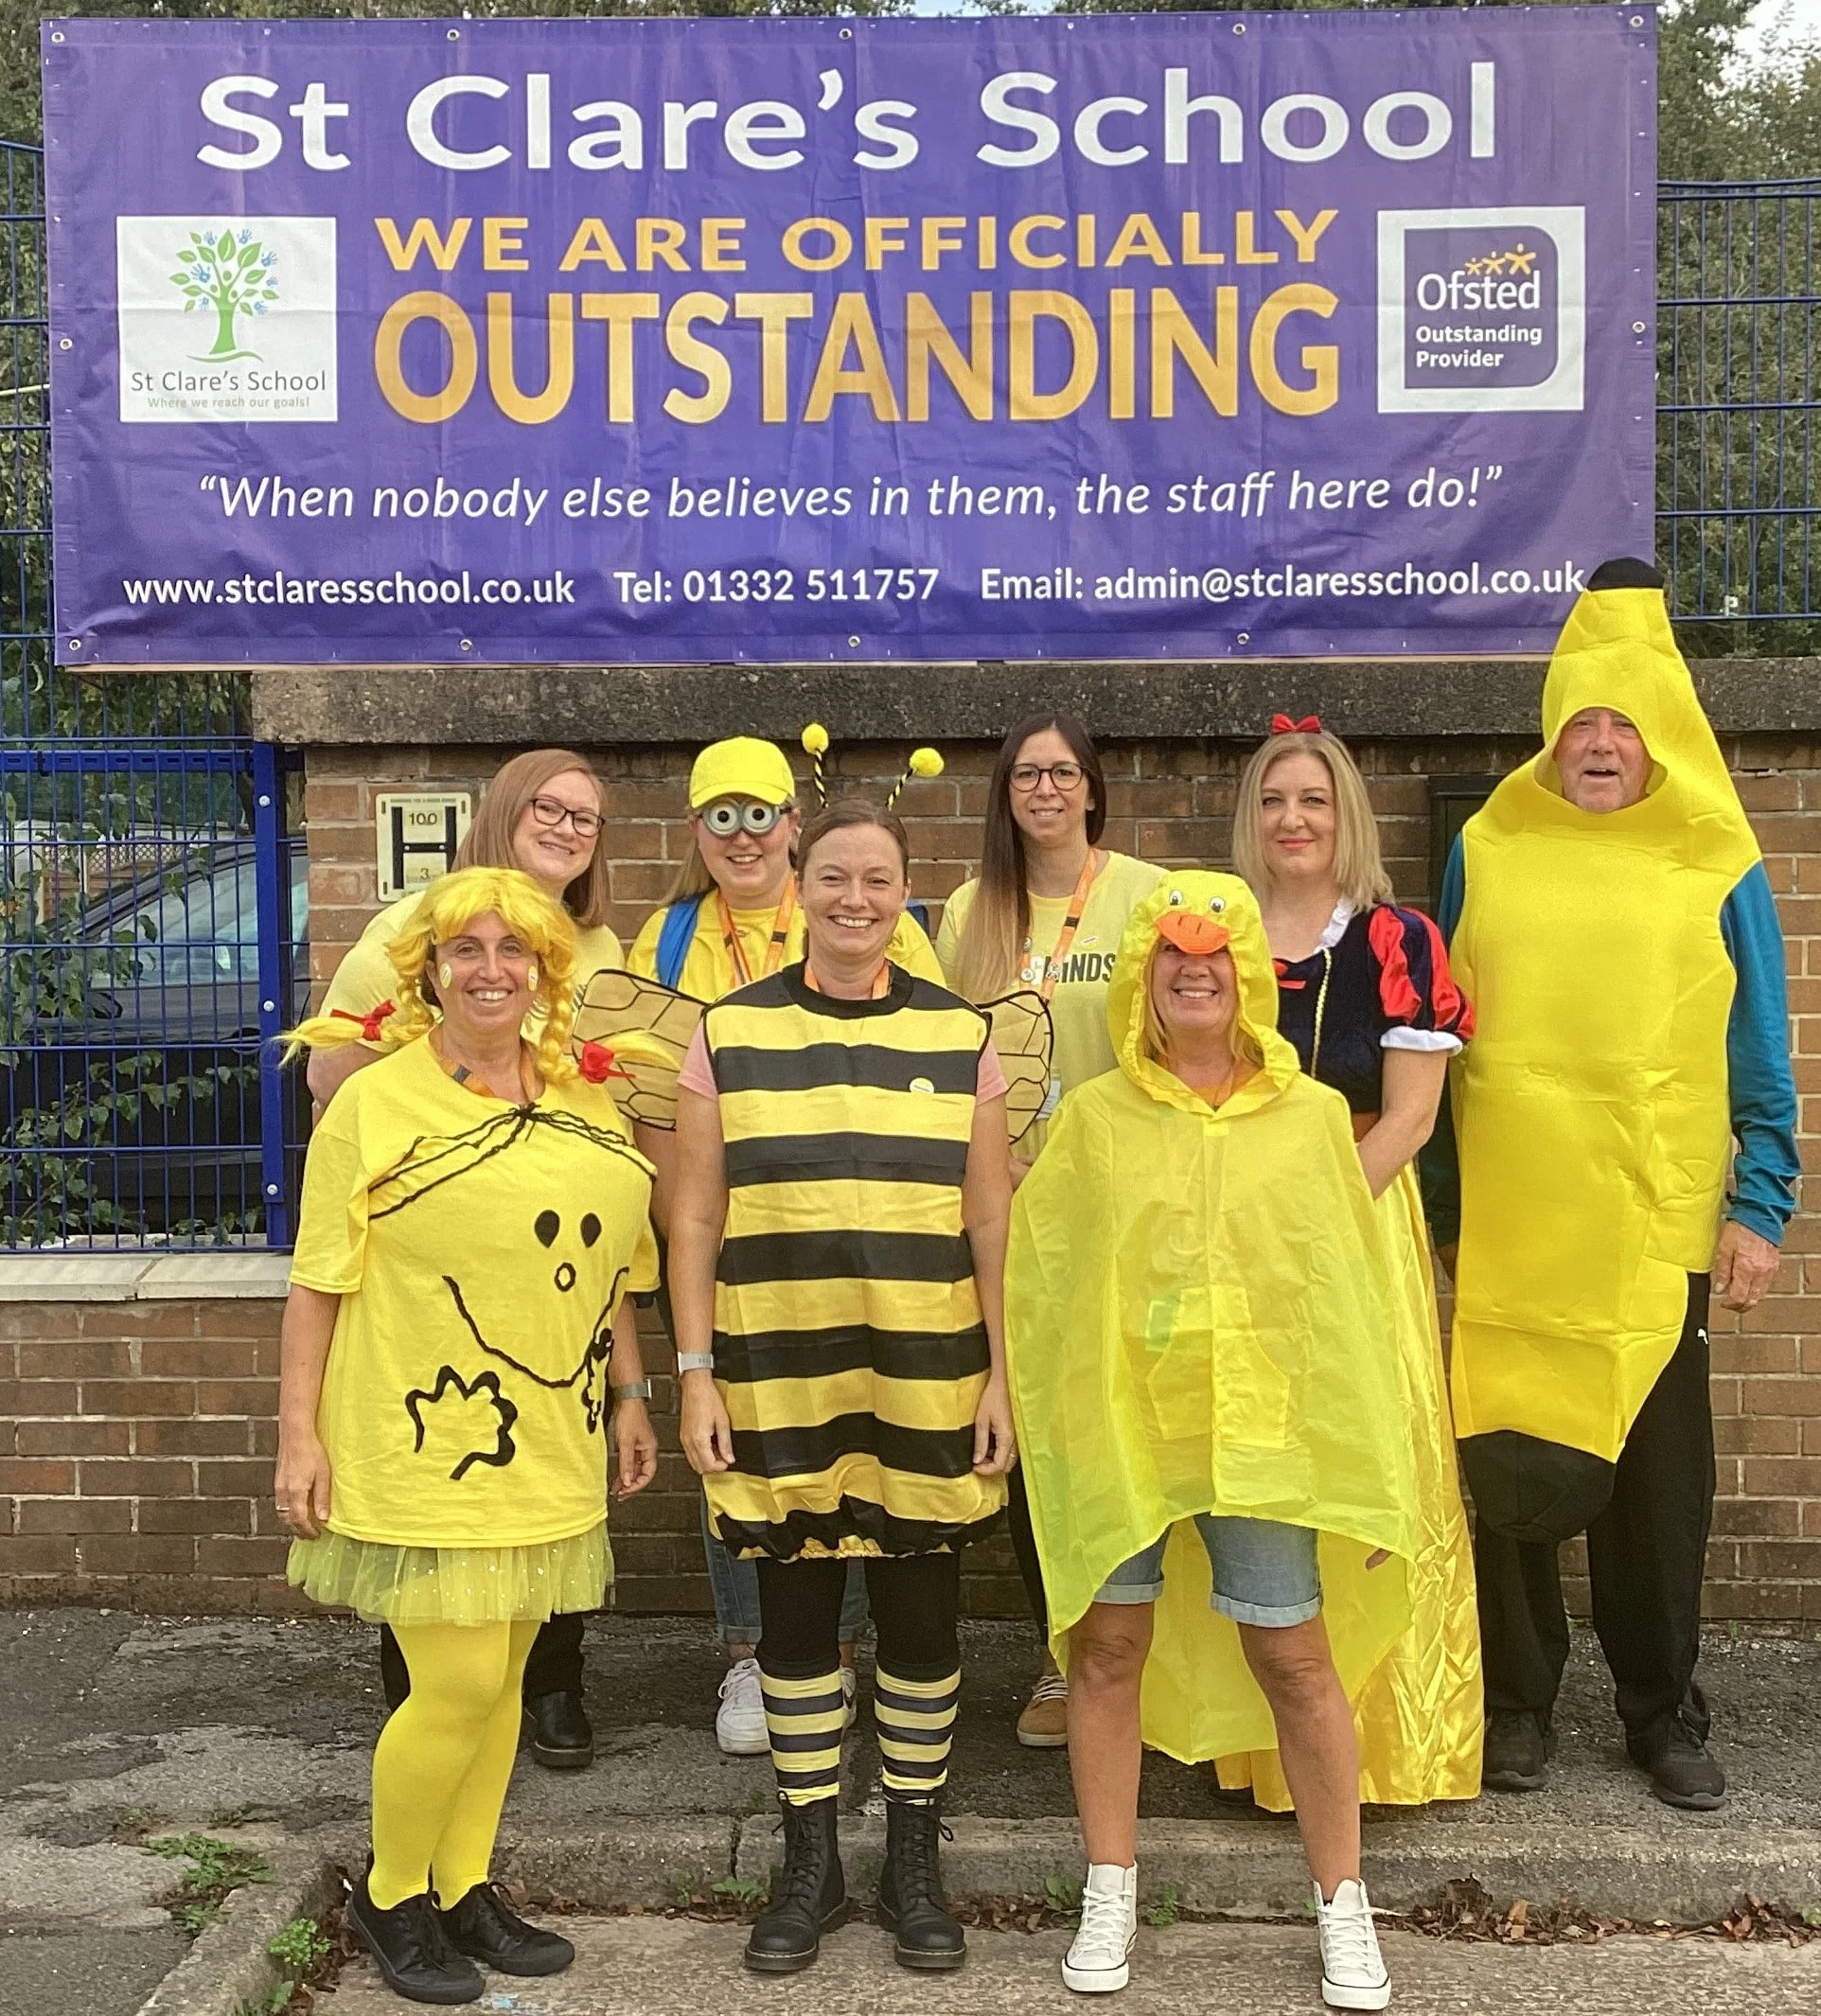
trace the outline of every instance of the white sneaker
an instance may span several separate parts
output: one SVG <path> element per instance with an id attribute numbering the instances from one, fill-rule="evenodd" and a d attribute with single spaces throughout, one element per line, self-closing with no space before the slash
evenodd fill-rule
<path id="1" fill-rule="evenodd" d="M 755 1657 L 747 1657 L 731 1664 L 719 1687 L 719 1706 L 716 1719 L 716 1738 L 720 1752 L 732 1756 L 757 1756 L 766 1754 L 769 1748 L 759 1666 Z"/>
<path id="2" fill-rule="evenodd" d="M 1385 2009 L 1390 1998 L 1390 1985 L 1378 1944 L 1370 1904 L 1363 1883 L 1349 1879 L 1338 1885 L 1333 1902 L 1323 1903 L 1317 1885 L 1315 1900 L 1323 1968 L 1322 1998 L 1330 2007 L 1373 2011 Z"/>
<path id="3" fill-rule="evenodd" d="M 1079 1927 L 1061 1969 L 1066 1988 L 1086 1993 L 1109 1992 L 1126 1988 L 1129 1978 L 1128 1957 L 1137 1935 L 1136 1866 L 1090 1865 L 1084 1889 Z"/>
<path id="4" fill-rule="evenodd" d="M 843 1665 L 840 1669 L 840 1683 L 843 1699 L 843 1735 L 854 1726 L 857 1716 L 857 1674 L 853 1667 Z"/>

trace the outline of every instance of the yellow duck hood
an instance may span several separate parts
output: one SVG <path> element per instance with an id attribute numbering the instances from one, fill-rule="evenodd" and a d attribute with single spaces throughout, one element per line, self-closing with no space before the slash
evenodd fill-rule
<path id="1" fill-rule="evenodd" d="M 1144 1037 L 1151 964 L 1168 917 L 1185 912 L 1207 918 L 1226 932 L 1238 983 L 1240 1030 L 1263 1069 L 1219 1109 L 1220 1119 L 1236 1118 L 1266 1104 L 1299 1074 L 1296 1049 L 1277 1032 L 1278 994 L 1275 969 L 1255 896 L 1244 880 L 1227 874 L 1197 870 L 1170 874 L 1132 913 L 1119 947 L 1107 997 L 1108 1031 L 1120 1070 L 1149 1097 L 1180 1109 L 1213 1118 L 1213 1108 L 1147 1052 Z"/>

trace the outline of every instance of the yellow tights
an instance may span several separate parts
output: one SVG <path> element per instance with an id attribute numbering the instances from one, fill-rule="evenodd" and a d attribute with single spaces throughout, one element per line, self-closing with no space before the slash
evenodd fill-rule
<path id="1" fill-rule="evenodd" d="M 534 1620 L 472 1626 L 435 1624 L 393 1627 L 410 1673 L 411 1693 L 385 1724 L 375 1750 L 372 1777 L 373 1866 L 368 1885 L 375 1905 L 385 1910 L 432 1887 L 445 1909 L 486 1878 L 521 1731 L 522 1673 L 539 1627 Z"/>

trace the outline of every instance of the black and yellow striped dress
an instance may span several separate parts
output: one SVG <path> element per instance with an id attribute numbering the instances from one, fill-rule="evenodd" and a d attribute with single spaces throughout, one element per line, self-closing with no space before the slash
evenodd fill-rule
<path id="1" fill-rule="evenodd" d="M 989 1373 L 989 1354 L 962 1215 L 962 1193 L 987 1019 L 954 994 L 893 965 L 889 993 L 875 999 L 838 999 L 808 988 L 800 963 L 723 998 L 704 1017 L 725 1145 L 728 1206 L 716 1276 L 714 1345 L 716 1381 L 734 1426 L 734 1467 L 705 1479 L 715 1532 L 738 1554 L 787 1560 L 841 1555 L 915 1555 L 957 1547 L 987 1533 L 1005 1501 L 1004 1478 L 973 1474 L 974 1417 Z"/>

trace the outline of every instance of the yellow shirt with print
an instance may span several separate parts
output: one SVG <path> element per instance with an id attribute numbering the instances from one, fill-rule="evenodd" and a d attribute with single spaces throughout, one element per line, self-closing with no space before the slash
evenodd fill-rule
<path id="1" fill-rule="evenodd" d="M 724 942 L 714 891 L 701 897 L 695 929 L 677 985 L 679 991 L 705 1002 L 716 1002 L 742 982 Z M 908 912 L 900 918 L 887 949 L 887 957 L 901 968 L 939 985 L 946 984 L 935 948 L 922 927 Z M 751 979 L 763 976 L 776 920 L 776 906 L 760 910 L 731 911 L 735 932 Z M 657 980 L 657 949 L 668 908 L 656 911 L 641 928 L 627 958 L 628 970 L 645 978 Z M 787 936 L 781 964 L 794 964 L 805 956 L 805 928 L 802 909 L 796 908 Z"/>
<path id="2" fill-rule="evenodd" d="M 320 1012 L 327 1014 L 338 1010 L 362 1017 L 386 999 L 396 999 L 398 982 L 387 954 L 387 946 L 403 932 L 410 914 L 426 892 L 420 889 L 392 903 L 373 917 L 343 959 L 330 982 Z M 606 927 L 576 928 L 578 992 L 596 970 L 622 967 L 625 959 L 618 937 Z M 527 1019 L 527 1031 L 533 1029 L 536 1017 Z"/>
<path id="3" fill-rule="evenodd" d="M 1158 886 L 1165 871 L 1142 860 L 1106 849 L 1050 1002 L 1054 1039 L 1052 1071 L 1063 1094 L 1116 1067 L 1106 1023 L 1107 987 L 1117 951 L 1132 911 Z M 1031 930 L 1017 985 L 1040 990 L 1070 910 L 1070 895 L 1031 899 Z M 961 935 L 979 885 L 970 879 L 948 897 L 937 937 L 937 951 L 949 985 L 954 986 Z M 1019 1141 L 1017 1155 L 1033 1158 L 1042 1144 L 1048 1123 L 1038 1121 Z"/>
<path id="4" fill-rule="evenodd" d="M 309 1141 L 292 1282 L 341 1298 L 318 1409 L 318 1430 L 332 1464 L 329 1530 L 362 1541 L 402 1546 L 506 1547 L 553 1542 L 590 1531 L 606 1518 L 611 1321 L 625 1295 L 656 1287 L 658 1256 L 647 1215 L 652 1176 L 605 1089 L 577 1079 L 548 1087 L 533 1105 L 515 1105 L 457 1085 L 421 1039 L 389 1053 L 344 1086 Z"/>

